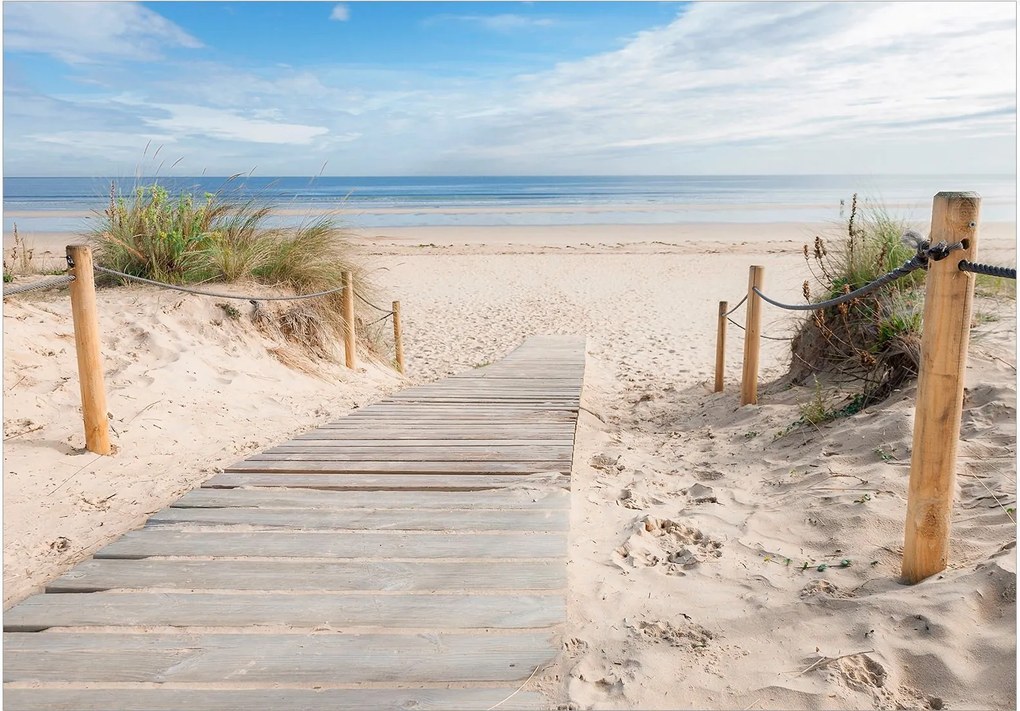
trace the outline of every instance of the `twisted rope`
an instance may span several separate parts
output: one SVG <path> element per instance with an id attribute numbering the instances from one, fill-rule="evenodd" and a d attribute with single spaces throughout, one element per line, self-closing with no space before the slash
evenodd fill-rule
<path id="1" fill-rule="evenodd" d="M 785 304 L 774 300 L 766 296 L 756 287 L 752 287 L 753 291 L 767 303 L 786 310 L 807 311 L 821 310 L 849 302 L 868 294 L 889 283 L 905 276 L 918 269 L 927 268 L 929 261 L 938 261 L 945 258 L 952 252 L 963 248 L 962 243 L 947 244 L 943 242 L 933 245 L 926 241 L 921 241 L 917 246 L 916 254 L 902 265 L 881 276 L 872 282 L 846 294 L 825 301 L 809 304 Z"/>
<path id="2" fill-rule="evenodd" d="M 307 294 L 292 296 L 261 296 L 239 295 L 208 291 L 179 286 L 132 275 L 98 266 L 94 266 L 95 271 L 101 272 L 134 281 L 176 291 L 217 298 L 251 301 L 291 301 L 302 300 L 320 297 L 342 291 L 343 286 L 330 290 Z"/>
<path id="3" fill-rule="evenodd" d="M 738 309 L 748 299 L 746 294 L 743 299 L 731 309 L 723 314 L 723 315 L 727 317 Z"/>
<path id="4" fill-rule="evenodd" d="M 1003 278 L 1016 279 L 1016 268 L 1004 267 L 970 262 L 962 259 L 958 266 L 961 271 L 969 272 Z"/>
<path id="5" fill-rule="evenodd" d="M 355 290 L 354 295 L 360 300 L 367 305 L 381 312 L 387 312 L 392 315 L 392 311 L 378 306 L 370 302 Z"/>
<path id="6" fill-rule="evenodd" d="M 28 284 L 18 285 L 12 286 L 3 290 L 3 297 L 35 290 L 44 289 L 63 285 L 73 281 L 75 277 L 72 275 L 60 275 Z"/>
<path id="7" fill-rule="evenodd" d="M 374 321 L 366 325 L 366 327 L 372 326 L 389 318 L 395 313 L 391 311 Z"/>
<path id="8" fill-rule="evenodd" d="M 782 338 L 776 337 L 771 337 L 760 333 L 758 337 L 769 340 L 782 341 L 787 341 L 791 340 L 791 337 Z M 737 322 L 732 319 L 727 317 L 727 320 L 732 324 L 742 330 L 746 331 L 746 328 Z"/>

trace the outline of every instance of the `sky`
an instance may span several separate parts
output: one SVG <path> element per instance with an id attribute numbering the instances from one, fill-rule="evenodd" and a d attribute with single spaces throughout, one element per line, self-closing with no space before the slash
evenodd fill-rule
<path id="1" fill-rule="evenodd" d="M 3 171 L 7 176 L 200 175 L 423 175 L 952 174 L 1016 172 L 1016 3 L 444 2 L 3 2 Z"/>

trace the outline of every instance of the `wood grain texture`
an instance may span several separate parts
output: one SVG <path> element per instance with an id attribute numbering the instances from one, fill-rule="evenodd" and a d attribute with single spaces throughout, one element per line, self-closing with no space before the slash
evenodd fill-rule
<path id="1" fill-rule="evenodd" d="M 314 491 L 300 488 L 272 489 L 236 489 L 227 491 L 219 489 L 205 488 L 193 490 L 174 503 L 172 508 L 246 508 L 257 507 L 263 510 L 296 508 L 303 509 L 416 509 L 425 510 L 454 508 L 480 510 L 547 509 L 565 511 L 570 507 L 570 492 L 544 487 L 531 489 L 506 489 L 497 492 L 375 491 L 370 492 L 354 491 L 350 492 Z"/>
<path id="2" fill-rule="evenodd" d="M 264 560 L 167 560 L 93 559 L 84 561 L 48 585 L 47 592 L 75 593 L 122 589 L 288 591 L 414 591 L 418 592 L 515 590 L 520 591 L 544 591 L 561 589 L 566 583 L 565 567 L 561 559 L 514 562 L 474 560 L 468 562 L 375 560 L 351 562 L 338 561 Z"/>
<path id="3" fill-rule="evenodd" d="M 499 705 L 500 711 L 531 711 L 547 708 L 544 697 L 536 692 L 518 691 L 517 684 L 494 688 L 347 689 L 244 689 L 121 688 L 117 689 L 91 688 L 62 689 L 48 688 L 6 688 L 3 695 L 5 711 L 246 711 L 261 710 L 300 711 L 378 711 L 384 709 L 414 709 L 420 711 L 476 711 Z"/>
<path id="4" fill-rule="evenodd" d="M 548 662 L 551 635 L 545 632 L 498 635 L 447 634 L 413 635 L 387 634 L 342 635 L 334 634 L 145 634 L 48 632 L 30 634 L 4 633 L 4 681 L 127 682 L 215 682 L 257 679 L 263 682 L 311 683 L 327 679 L 334 683 L 353 682 L 524 681 L 536 666 Z"/>
<path id="5" fill-rule="evenodd" d="M 564 622 L 566 606 L 561 595 L 364 595 L 253 593 L 214 594 L 206 593 L 121 593 L 95 592 L 83 599 L 80 595 L 54 594 L 36 595 L 4 612 L 4 630 L 29 632 L 62 627 L 170 626 L 195 627 L 288 626 L 306 628 L 431 628 L 462 629 L 483 628 L 504 629 L 549 627 Z"/>
<path id="6" fill-rule="evenodd" d="M 391 509 L 331 510 L 296 508 L 284 510 L 264 510 L 257 508 L 180 508 L 172 507 L 156 513 L 147 521 L 146 528 L 185 530 L 203 526 L 243 526 L 247 528 L 266 530 L 282 529 L 301 530 L 369 530 L 376 531 L 399 530 L 443 531 L 567 531 L 569 518 L 560 510 L 459 510 L 455 509 L 435 510 Z"/>
<path id="7" fill-rule="evenodd" d="M 202 487 L 215 488 L 256 487 L 282 487 L 342 491 L 484 491 L 544 485 L 566 488 L 570 485 L 567 473 L 551 472 L 532 474 L 526 472 L 500 475 L 473 475 L 463 474 L 456 476 L 445 475 L 380 473 L 376 474 L 334 474 L 317 472 L 243 473 L 221 473 L 206 481 Z"/>
<path id="8" fill-rule="evenodd" d="M 534 559 L 564 557 L 566 549 L 566 535 L 558 533 L 455 534 L 361 533 L 343 533 L 311 531 L 233 532 L 195 532 L 153 529 L 144 529 L 131 532 L 96 552 L 95 559 L 120 558 L 145 558 L 157 556 L 262 557 L 291 558 L 482 558 L 515 558 Z"/>

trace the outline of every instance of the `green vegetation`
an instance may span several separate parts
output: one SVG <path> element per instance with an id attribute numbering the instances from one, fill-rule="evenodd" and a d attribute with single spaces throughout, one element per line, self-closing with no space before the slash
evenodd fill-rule
<path id="1" fill-rule="evenodd" d="M 793 357 L 788 383 L 802 385 L 810 378 L 817 379 L 814 398 L 802 410 L 803 421 L 815 424 L 856 413 L 871 404 L 882 400 L 917 374 L 920 354 L 920 338 L 924 293 L 924 271 L 918 270 L 870 294 L 845 304 L 813 312 L 801 325 L 792 345 Z M 804 256 L 816 284 L 814 290 L 809 280 L 802 285 L 805 299 L 820 301 L 847 293 L 869 283 L 913 257 L 914 249 L 901 241 L 908 225 L 891 217 L 880 207 L 859 205 L 855 194 L 843 237 L 831 240 L 816 236 L 813 249 L 804 246 Z M 829 396 L 823 396 L 817 383 L 818 375 L 836 387 Z M 842 398 L 846 405 L 838 408 L 829 407 L 828 400 Z"/>
<path id="2" fill-rule="evenodd" d="M 351 270 L 360 293 L 367 296 L 373 292 L 366 280 L 365 270 L 355 261 L 345 233 L 330 216 L 314 219 L 296 228 L 285 229 L 269 226 L 274 208 L 256 199 L 232 201 L 219 194 L 205 194 L 201 199 L 187 192 L 171 195 L 164 187 L 154 184 L 136 188 L 129 197 L 117 195 L 112 185 L 109 206 L 98 215 L 98 225 L 91 235 L 98 265 L 132 275 L 174 284 L 244 283 L 249 294 L 271 293 L 266 287 L 282 289 L 301 295 L 341 288 L 343 272 Z M 252 317 L 262 327 L 271 327 L 289 339 L 301 343 L 320 357 L 334 357 L 332 344 L 341 343 L 342 322 L 340 292 L 306 301 L 284 302 L 286 310 L 273 320 L 263 308 Z"/>
<path id="3" fill-rule="evenodd" d="M 9 252 L 5 251 L 2 259 L 3 273 L 3 283 L 10 283 L 14 281 L 16 276 L 32 274 L 36 271 L 33 265 L 34 250 L 27 248 L 24 238 L 19 235 L 17 224 L 13 223 L 13 239 L 14 245 Z"/>

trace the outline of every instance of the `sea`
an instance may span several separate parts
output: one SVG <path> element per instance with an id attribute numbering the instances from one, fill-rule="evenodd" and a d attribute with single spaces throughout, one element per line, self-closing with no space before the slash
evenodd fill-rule
<path id="1" fill-rule="evenodd" d="M 335 211 L 341 224 L 354 228 L 462 225 L 466 226 L 535 225 L 734 223 L 824 223 L 846 218 L 855 193 L 861 202 L 880 207 L 893 217 L 921 223 L 930 217 L 932 196 L 941 191 L 974 191 L 982 196 L 982 221 L 1015 222 L 1017 216 L 1016 175 L 734 175 L 692 176 L 340 177 L 333 176 L 303 177 L 3 177 L 3 222 L 5 234 L 16 224 L 21 232 L 87 232 L 109 200 L 112 182 L 117 193 L 130 196 L 136 187 L 159 183 L 173 195 L 184 190 L 199 197 L 215 193 L 234 200 L 258 199 L 282 209 L 274 219 L 278 225 L 298 224 L 314 215 Z"/>

